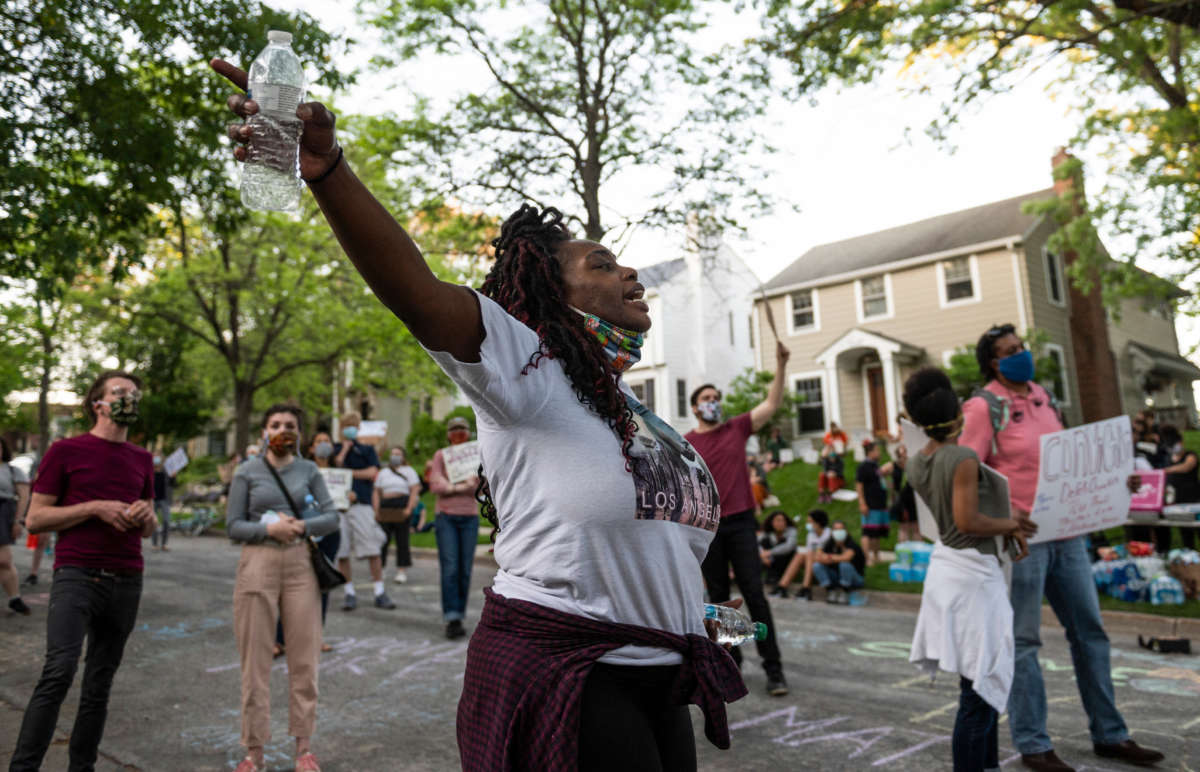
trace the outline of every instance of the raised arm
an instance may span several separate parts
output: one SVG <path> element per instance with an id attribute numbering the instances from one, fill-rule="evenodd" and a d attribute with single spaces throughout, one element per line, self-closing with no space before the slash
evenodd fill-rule
<path id="1" fill-rule="evenodd" d="M 767 424 L 778 410 L 782 403 L 787 362 L 790 357 L 790 350 L 780 342 L 777 341 L 776 356 L 776 369 L 774 377 L 765 400 L 753 408 L 750 412 L 752 431 L 757 432 Z"/>
<path id="2" fill-rule="evenodd" d="M 448 352 L 461 361 L 479 362 L 479 349 L 485 334 L 477 301 L 470 289 L 441 281 L 431 272 L 416 244 L 352 172 L 335 138 L 335 116 L 319 102 L 300 104 L 296 113 L 303 123 L 299 157 L 301 173 L 344 250 L 380 300 L 404 323 L 418 340 L 429 349 Z M 236 66 L 215 58 L 209 65 L 243 91 L 247 89 L 247 74 Z M 228 108 L 243 119 L 257 112 L 259 107 L 242 93 L 228 98 Z M 251 129 L 247 124 L 230 125 L 228 133 L 233 141 L 244 144 L 250 139 Z M 245 161 L 246 149 L 240 145 L 233 151 L 236 160 Z"/>

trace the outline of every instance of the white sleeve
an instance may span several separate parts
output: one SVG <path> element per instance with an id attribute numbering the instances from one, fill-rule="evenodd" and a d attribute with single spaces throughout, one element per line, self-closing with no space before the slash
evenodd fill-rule
<path id="1" fill-rule="evenodd" d="M 472 363 L 458 361 L 449 352 L 428 351 L 432 358 L 463 391 L 478 417 L 497 426 L 505 426 L 516 422 L 540 408 L 548 396 L 544 378 L 553 372 L 561 372 L 557 362 L 544 359 L 526 374 L 521 374 L 540 344 L 536 333 L 509 314 L 491 299 L 475 291 L 486 335 L 480 349 L 481 361 Z"/>

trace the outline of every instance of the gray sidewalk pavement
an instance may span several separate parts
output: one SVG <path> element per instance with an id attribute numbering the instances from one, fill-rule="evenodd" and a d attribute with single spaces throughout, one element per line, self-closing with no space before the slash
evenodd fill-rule
<path id="1" fill-rule="evenodd" d="M 702 770 L 949 770 L 949 737 L 957 704 L 957 677 L 940 677 L 933 685 L 906 662 L 915 613 L 881 598 L 866 607 L 843 607 L 788 599 L 772 603 L 791 695 L 770 699 L 755 652 L 748 646 L 744 673 L 751 694 L 728 708 L 734 747 L 722 753 L 706 742 L 698 710 L 692 712 Z M 99 770 L 154 770 L 204 772 L 232 769 L 239 758 L 239 675 L 232 629 L 231 595 L 238 550 L 220 538 L 176 538 L 167 553 L 147 552 L 146 584 L 139 619 L 115 683 Z M 353 613 L 340 611 L 340 592 L 332 601 L 325 637 L 335 650 L 322 656 L 320 707 L 314 749 L 327 772 L 457 770 L 455 711 L 467 643 L 443 638 L 435 559 L 419 554 L 407 585 L 388 584 L 399 609 L 385 612 L 364 604 Z M 1166 770 L 1200 769 L 1200 657 L 1162 656 L 1137 648 L 1134 630 L 1117 624 L 1113 630 L 1113 674 L 1120 706 L 1137 740 L 1167 752 Z M 26 594 L 34 616 L 0 618 L 0 763 L 6 764 L 15 742 L 22 710 L 41 669 L 49 575 L 44 569 L 41 584 Z M 1051 704 L 1049 725 L 1060 755 L 1082 771 L 1126 768 L 1093 756 L 1062 630 L 1046 626 L 1042 658 Z M 292 742 L 286 735 L 286 662 L 280 659 L 273 674 L 272 733 L 267 759 L 273 772 L 292 769 Z M 79 697 L 76 685 L 63 705 L 58 734 L 43 769 L 66 769 L 66 742 Z M 467 627 L 474 625 L 492 571 L 484 560 L 476 564 Z M 1000 731 L 1003 766 L 1018 768 L 1005 725 Z M 355 565 L 360 601 L 371 596 L 364 565 Z M 19 569 L 28 568 L 29 551 L 16 549 Z"/>

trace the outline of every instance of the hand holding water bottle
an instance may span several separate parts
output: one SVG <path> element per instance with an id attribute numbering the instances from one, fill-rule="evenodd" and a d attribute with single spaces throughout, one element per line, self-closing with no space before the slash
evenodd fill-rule
<path id="1" fill-rule="evenodd" d="M 305 102 L 296 108 L 296 117 L 303 123 L 299 146 L 299 168 L 301 177 L 306 181 L 322 179 L 327 172 L 333 172 L 341 163 L 341 150 L 335 137 L 335 115 L 318 102 Z M 211 60 L 210 67 L 244 92 L 248 85 L 248 73 L 228 62 L 216 58 Z M 236 160 L 243 162 L 247 159 L 246 145 L 252 137 L 252 129 L 247 123 L 240 123 L 227 126 L 228 136 L 237 144 L 233 153 Z M 245 94 L 231 94 L 226 103 L 229 110 L 243 119 L 247 119 L 259 111 L 259 105 Z"/>
<path id="2" fill-rule="evenodd" d="M 752 622 L 745 614 L 738 611 L 744 603 L 741 597 L 718 604 L 705 604 L 703 608 L 704 612 L 704 626 L 711 640 L 722 645 L 728 650 L 749 640 L 764 640 L 767 633 L 766 625 Z"/>

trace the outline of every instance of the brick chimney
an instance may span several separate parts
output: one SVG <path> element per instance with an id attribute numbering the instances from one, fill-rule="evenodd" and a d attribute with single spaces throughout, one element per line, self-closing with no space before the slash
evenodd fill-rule
<path id="1" fill-rule="evenodd" d="M 1095 267 L 1087 272 L 1092 287 L 1087 294 L 1081 293 L 1073 281 L 1068 281 L 1070 310 L 1069 322 L 1075 361 L 1075 379 L 1080 396 L 1083 422 L 1092 422 L 1120 415 L 1123 411 L 1120 396 L 1116 360 L 1111 348 L 1101 290 L 1101 275 Z M 1072 169 L 1062 168 L 1064 164 L 1076 161 L 1065 148 L 1060 148 L 1052 159 L 1055 193 L 1060 197 L 1072 195 L 1073 217 L 1085 214 L 1084 191 L 1082 172 L 1078 167 Z M 1070 250 L 1063 253 L 1063 261 L 1068 268 L 1076 262 L 1077 254 Z"/>

